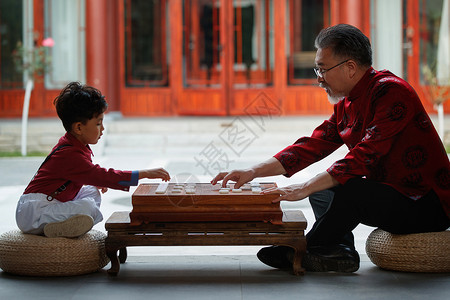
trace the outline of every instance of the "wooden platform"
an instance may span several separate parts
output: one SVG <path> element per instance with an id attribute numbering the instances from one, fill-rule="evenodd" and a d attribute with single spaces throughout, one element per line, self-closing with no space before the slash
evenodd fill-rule
<path id="1" fill-rule="evenodd" d="M 262 221 L 244 222 L 155 222 L 143 223 L 137 226 L 130 223 L 130 212 L 114 212 L 106 222 L 105 227 L 108 233 L 105 242 L 107 255 L 111 261 L 111 268 L 107 271 L 111 275 L 117 275 L 120 269 L 120 263 L 125 263 L 127 256 L 126 247 L 133 246 L 198 246 L 229 245 L 282 245 L 292 247 L 295 251 L 293 266 L 293 273 L 297 275 L 305 273 L 300 263 L 306 250 L 306 240 L 304 234 L 307 224 L 305 217 L 300 210 L 283 212 L 282 224 L 274 224 Z"/>
<path id="2" fill-rule="evenodd" d="M 235 192 L 233 183 L 228 184 L 228 190 L 222 191 L 221 186 L 208 183 L 190 183 L 180 184 L 170 183 L 165 191 L 158 193 L 157 189 L 162 185 L 156 183 L 140 184 L 132 196 L 132 202 L 133 208 L 130 215 L 132 225 L 138 225 L 144 222 L 177 222 L 184 221 L 188 222 L 207 221 L 264 221 L 276 224 L 281 224 L 282 218 L 282 213 L 279 202 L 273 203 L 271 202 L 279 196 L 275 194 L 261 195 L 261 190 L 276 187 L 275 182 L 263 183 L 245 184 Z"/>

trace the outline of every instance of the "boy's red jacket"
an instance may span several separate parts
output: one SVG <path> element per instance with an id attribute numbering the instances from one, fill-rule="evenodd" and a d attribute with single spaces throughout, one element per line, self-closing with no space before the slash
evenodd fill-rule
<path id="1" fill-rule="evenodd" d="M 47 195 L 51 195 L 68 181 L 70 181 L 65 190 L 56 195 L 54 198 L 62 202 L 70 201 L 75 197 L 83 185 L 90 185 L 100 187 L 106 187 L 121 190 L 128 191 L 130 186 L 138 184 L 138 173 L 130 171 L 122 171 L 111 169 L 106 169 L 92 163 L 92 151 L 88 145 L 84 145 L 71 134 L 67 132 L 59 141 L 53 150 L 62 145 L 68 145 L 57 150 L 48 161 L 43 164 L 25 190 L 24 194 L 35 193 L 42 193 Z"/>

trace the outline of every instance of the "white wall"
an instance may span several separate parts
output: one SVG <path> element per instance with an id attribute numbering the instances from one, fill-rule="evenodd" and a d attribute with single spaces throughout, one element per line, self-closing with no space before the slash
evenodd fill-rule
<path id="1" fill-rule="evenodd" d="M 386 69 L 401 77 L 403 76 L 402 67 L 403 36 L 402 35 L 402 0 L 372 0 L 373 13 L 372 26 L 372 39 L 373 57 L 374 61 L 373 65 L 375 69 L 379 70 Z"/>

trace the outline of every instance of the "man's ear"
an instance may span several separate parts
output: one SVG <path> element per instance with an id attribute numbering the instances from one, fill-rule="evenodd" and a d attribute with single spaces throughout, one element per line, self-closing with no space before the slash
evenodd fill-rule
<path id="1" fill-rule="evenodd" d="M 348 70 L 350 78 L 353 78 L 357 72 L 358 66 L 353 60 L 349 60 L 347 63 Z"/>
<path id="2" fill-rule="evenodd" d="M 81 135 L 81 129 L 82 123 L 80 122 L 76 122 L 72 124 L 72 132 L 77 135 Z"/>

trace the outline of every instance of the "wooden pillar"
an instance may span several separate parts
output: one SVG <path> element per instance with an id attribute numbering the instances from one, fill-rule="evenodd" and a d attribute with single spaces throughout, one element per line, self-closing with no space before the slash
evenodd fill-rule
<path id="1" fill-rule="evenodd" d="M 120 78 L 121 74 L 119 65 L 124 58 L 120 56 L 119 50 L 121 46 L 119 37 L 120 31 L 119 26 L 119 18 L 124 18 L 119 13 L 119 7 L 124 2 L 120 0 L 108 0 L 106 15 L 107 40 L 105 57 L 106 55 L 106 65 L 105 67 L 107 78 L 104 84 L 106 89 L 104 90 L 105 96 L 106 94 L 109 107 L 108 111 L 120 111 Z"/>
<path id="2" fill-rule="evenodd" d="M 222 101 L 225 101 L 225 105 L 226 115 L 231 115 L 231 107 L 233 107 L 233 101 L 234 97 L 233 92 L 233 81 L 234 73 L 233 75 L 234 63 L 234 12 L 233 1 L 223 1 L 220 9 L 221 13 L 220 17 L 221 27 L 221 45 L 223 45 L 223 53 L 221 53 L 221 62 L 224 67 L 222 71 L 221 85 L 223 86 L 221 95 Z"/>
<path id="3" fill-rule="evenodd" d="M 170 47 L 171 49 L 170 54 L 169 77 L 169 82 L 171 93 L 171 102 L 169 114 L 177 114 L 176 108 L 178 107 L 183 87 L 183 64 L 182 60 L 183 56 L 183 17 L 182 0 L 168 1 L 169 22 L 170 38 Z"/>
<path id="4" fill-rule="evenodd" d="M 272 99 L 278 104 L 282 111 L 283 103 L 286 97 L 287 79 L 287 70 L 286 47 L 286 40 L 287 36 L 286 27 L 286 1 L 279 1 L 274 6 L 274 34 L 275 54 L 274 84 L 276 99 Z"/>
<path id="5" fill-rule="evenodd" d="M 365 35 L 370 36 L 370 0 L 335 0 L 330 3 L 331 7 L 331 25 L 335 25 L 340 23 L 344 23 L 352 25 L 360 29 Z"/>
<path id="6" fill-rule="evenodd" d="M 419 59 L 420 55 L 420 17 L 419 0 L 409 0 L 407 7 L 408 24 L 407 33 L 408 40 L 412 43 L 412 49 L 407 55 L 408 60 L 407 65 L 408 81 L 414 85 L 416 89 L 420 86 L 420 72 L 419 67 L 420 63 Z"/>
<path id="7" fill-rule="evenodd" d="M 86 5 L 86 83 L 100 90 L 107 100 L 109 105 L 108 111 L 110 112 L 115 109 L 114 97 L 109 90 L 108 81 L 108 74 L 110 71 L 108 67 L 109 49 L 108 45 L 107 10 L 108 0 L 87 0 Z"/>
<path id="8" fill-rule="evenodd" d="M 38 116 L 44 112 L 46 106 L 50 106 L 52 108 L 53 105 L 47 105 L 49 101 L 46 96 L 46 93 L 44 81 L 44 77 L 38 75 L 34 80 L 34 85 L 31 96 L 32 101 L 30 103 L 29 112 L 29 116 Z M 33 36 L 32 41 L 35 47 L 40 46 L 44 37 L 44 29 L 45 25 L 44 14 L 44 0 L 33 0 L 33 32 L 28 32 Z"/>
<path id="9" fill-rule="evenodd" d="M 363 1 L 359 0 L 346 0 L 342 2 L 344 2 L 343 9 L 341 16 L 344 22 L 359 28 L 362 28 L 363 24 L 362 19 L 363 14 L 362 11 L 362 5 Z"/>

